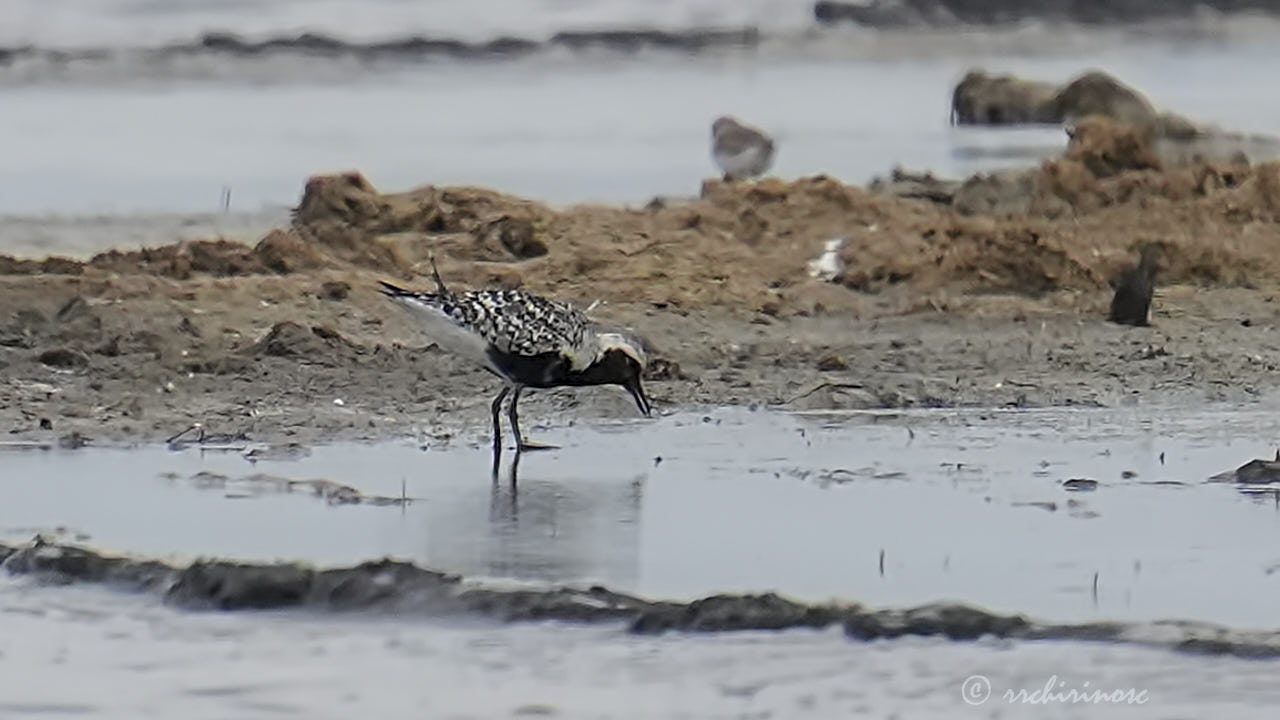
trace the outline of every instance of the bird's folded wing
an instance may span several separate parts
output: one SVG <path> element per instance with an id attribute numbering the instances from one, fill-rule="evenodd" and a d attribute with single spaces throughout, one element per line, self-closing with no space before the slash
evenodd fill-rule
<path id="1" fill-rule="evenodd" d="M 581 312 L 571 306 L 515 290 L 480 290 L 459 294 L 450 302 L 443 303 L 441 308 L 460 325 L 476 333 L 501 351 L 522 356 L 532 356 L 554 352 L 574 357 L 580 353 L 587 337 L 588 320 Z"/>

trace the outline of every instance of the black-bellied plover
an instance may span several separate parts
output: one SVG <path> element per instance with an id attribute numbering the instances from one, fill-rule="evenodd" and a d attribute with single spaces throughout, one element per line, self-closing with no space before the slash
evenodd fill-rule
<path id="1" fill-rule="evenodd" d="M 519 426 L 517 404 L 524 388 L 547 388 L 615 384 L 628 390 L 642 413 L 649 416 L 651 407 L 640 380 L 646 364 L 645 346 L 628 332 L 600 327 L 574 306 L 519 290 L 489 289 L 453 292 L 446 288 L 433 267 L 436 292 L 415 292 L 382 281 L 383 293 L 412 311 L 440 347 L 468 359 L 504 380 L 504 385 L 491 404 L 495 471 L 501 451 L 500 413 L 503 401 L 511 394 L 508 416 L 518 452 L 553 447 L 525 442 Z"/>
<path id="2" fill-rule="evenodd" d="M 729 116 L 721 116 L 714 121 L 712 127 L 712 156 L 726 181 L 752 178 L 763 174 L 769 170 L 773 162 L 775 151 L 774 141 L 761 130 L 744 124 Z"/>
<path id="3" fill-rule="evenodd" d="M 1154 283 L 1162 247 L 1156 243 L 1149 243 L 1142 248 L 1139 263 L 1124 269 L 1113 282 L 1115 292 L 1110 308 L 1108 320 L 1115 323 L 1134 326 L 1145 326 L 1149 324 L 1149 311 L 1154 291 Z"/>

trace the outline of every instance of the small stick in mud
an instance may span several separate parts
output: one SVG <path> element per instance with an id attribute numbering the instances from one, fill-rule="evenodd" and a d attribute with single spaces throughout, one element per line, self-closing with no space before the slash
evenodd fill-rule
<path id="1" fill-rule="evenodd" d="M 205 434 L 201 423 L 192 423 L 190 426 L 165 440 L 166 444 L 172 444 L 181 438 L 194 430 L 199 431 L 197 437 L 196 442 L 201 444 L 204 440 Z"/>
<path id="2" fill-rule="evenodd" d="M 437 289 L 437 293 L 444 295 L 449 295 L 448 291 L 438 271 L 434 252 L 429 253 L 429 261 L 431 265 L 432 273 L 432 277 Z"/>

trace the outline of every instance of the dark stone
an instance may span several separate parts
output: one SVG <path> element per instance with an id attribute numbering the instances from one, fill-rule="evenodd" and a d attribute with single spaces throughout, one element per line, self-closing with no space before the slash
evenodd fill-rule
<path id="1" fill-rule="evenodd" d="M 737 596 L 733 595 L 718 595 L 695 601 L 686 605 L 670 603 L 657 604 L 644 611 L 632 622 L 631 631 L 639 633 L 659 633 L 670 630 L 699 631 L 772 630 L 796 627 L 826 627 L 839 619 L 839 612 L 835 607 L 803 605 L 771 593 L 762 595 Z"/>
<path id="2" fill-rule="evenodd" d="M 321 603 L 333 609 L 352 609 L 365 608 L 406 596 L 415 598 L 420 602 L 428 595 L 437 601 L 457 588 L 458 576 L 423 569 L 411 564 L 384 559 L 376 562 L 367 562 L 353 568 L 326 570 L 315 574 L 310 596 L 312 601 Z"/>
<path id="3" fill-rule="evenodd" d="M 1280 451 L 1278 450 L 1276 460 L 1254 459 L 1236 469 L 1234 473 L 1236 482 L 1247 484 L 1280 484 Z"/>
<path id="4" fill-rule="evenodd" d="M 656 357 L 650 359 L 646 366 L 642 377 L 646 380 L 661 381 L 687 379 L 678 362 L 666 358 Z"/>
<path id="5" fill-rule="evenodd" d="M 309 597 L 314 571 L 297 565 L 263 565 L 259 566 L 216 561 L 195 563 L 177 573 L 176 578 L 166 594 L 166 601 L 182 607 L 211 608 L 226 610 L 251 609 L 270 609 L 299 606 Z"/>
<path id="6" fill-rule="evenodd" d="M 64 369 L 75 369 L 87 367 L 89 363 L 89 357 L 78 350 L 67 348 L 54 348 L 43 352 L 37 357 L 38 361 L 47 366 Z"/>
<path id="7" fill-rule="evenodd" d="M 1161 251 L 1158 244 L 1149 244 L 1143 247 L 1139 263 L 1123 270 L 1114 281 L 1115 292 L 1108 317 L 1109 322 L 1133 326 L 1147 326 L 1149 322 L 1149 310 L 1154 291 L 1154 284 L 1158 268 L 1157 262 Z"/>
<path id="8" fill-rule="evenodd" d="M 819 371 L 845 371 L 849 369 L 849 364 L 843 357 L 836 353 L 832 352 L 825 354 L 817 360 L 816 366 Z"/>
<path id="9" fill-rule="evenodd" d="M 322 326 L 318 326 L 310 328 L 290 321 L 283 321 L 275 324 L 262 340 L 247 348 L 242 352 L 254 356 L 267 356 L 298 359 L 325 364 L 333 364 L 336 360 L 335 353 L 360 354 L 366 352 L 363 347 L 351 341 L 334 329 Z"/>
<path id="10" fill-rule="evenodd" d="M 496 590 L 477 588 L 458 593 L 457 599 L 466 610 L 494 616 L 507 621 L 528 621 L 557 620 L 573 622 L 595 622 L 629 620 L 650 603 L 618 594 L 580 591 L 567 588 L 558 588 L 546 590 Z"/>
<path id="11" fill-rule="evenodd" d="M 50 544 L 38 537 L 25 547 L 9 548 L 0 545 L 0 556 L 5 570 L 12 574 L 33 575 L 45 582 L 62 584 L 74 582 L 96 582 L 116 584 L 139 590 L 159 588 L 172 569 L 159 562 L 140 562 L 124 558 L 106 556 L 91 550 L 67 545 Z"/>
<path id="12" fill-rule="evenodd" d="M 197 338 L 201 337 L 202 333 L 199 329 L 188 317 L 184 317 L 177 327 L 178 332 Z"/>
<path id="13" fill-rule="evenodd" d="M 899 637 L 908 635 L 927 636 L 941 635 L 954 640 L 972 640 L 988 635 L 999 637 L 1016 637 L 1025 633 L 1032 625 L 1021 616 L 1003 616 L 967 606 L 954 604 L 934 604 L 902 611 L 890 610 L 866 613 L 857 613 L 845 620 L 844 630 L 849 636 L 862 640 Z"/>
<path id="14" fill-rule="evenodd" d="M 346 299 L 349 295 L 351 287 L 347 282 L 341 281 L 326 281 L 322 286 L 319 295 L 320 298 L 333 301 L 341 301 Z"/>

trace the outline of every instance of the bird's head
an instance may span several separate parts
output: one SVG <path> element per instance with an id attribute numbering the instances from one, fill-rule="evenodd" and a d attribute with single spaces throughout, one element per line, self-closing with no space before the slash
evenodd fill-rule
<path id="1" fill-rule="evenodd" d="M 733 118 L 726 116 L 720 116 L 713 121 L 712 126 L 712 134 L 713 138 L 718 137 L 727 131 L 738 126 L 738 124 Z"/>
<path id="2" fill-rule="evenodd" d="M 599 349 L 596 358 L 587 372 L 594 374 L 602 384 L 611 384 L 620 385 L 628 391 L 636 402 L 639 409 L 647 417 L 651 411 L 651 405 L 644 391 L 641 378 L 647 363 L 647 358 L 643 343 L 633 335 L 619 331 L 611 331 L 598 334 Z"/>

